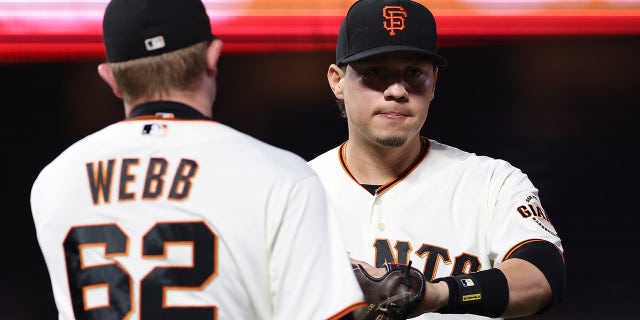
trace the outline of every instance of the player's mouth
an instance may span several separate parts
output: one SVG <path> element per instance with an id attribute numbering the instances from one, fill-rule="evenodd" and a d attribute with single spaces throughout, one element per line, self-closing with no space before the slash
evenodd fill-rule
<path id="1" fill-rule="evenodd" d="M 377 111 L 376 116 L 380 116 L 387 119 L 394 120 L 400 120 L 410 117 L 408 116 L 410 115 L 399 112 L 393 112 L 389 111 L 391 112 L 378 112 Z"/>

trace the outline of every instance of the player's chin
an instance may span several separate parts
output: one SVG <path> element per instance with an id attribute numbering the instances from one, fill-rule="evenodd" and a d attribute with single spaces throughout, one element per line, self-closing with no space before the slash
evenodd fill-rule
<path id="1" fill-rule="evenodd" d="M 400 147 L 404 145 L 407 141 L 408 137 L 404 135 L 380 135 L 375 137 L 375 142 L 383 146 L 390 147 Z"/>

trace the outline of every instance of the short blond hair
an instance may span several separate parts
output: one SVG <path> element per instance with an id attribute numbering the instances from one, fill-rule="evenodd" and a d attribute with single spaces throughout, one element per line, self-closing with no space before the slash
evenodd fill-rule
<path id="1" fill-rule="evenodd" d="M 142 58 L 121 62 L 109 63 L 111 68 L 125 100 L 137 100 L 143 98 L 159 98 L 164 96 L 172 90 L 180 90 L 193 91 L 202 73 L 206 71 L 206 52 L 210 41 L 205 41 L 185 48 L 155 56 Z"/>

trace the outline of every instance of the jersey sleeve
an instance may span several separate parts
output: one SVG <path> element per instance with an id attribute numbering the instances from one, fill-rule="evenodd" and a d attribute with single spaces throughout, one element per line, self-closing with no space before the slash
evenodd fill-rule
<path id="1" fill-rule="evenodd" d="M 327 199 L 317 175 L 310 175 L 296 183 L 284 193 L 281 218 L 268 224 L 268 229 L 271 259 L 272 296 L 274 297 L 274 319 L 333 319 L 336 315 L 345 313 L 362 303 L 363 299 L 362 293 L 353 273 L 343 244 L 333 218 L 329 212 Z"/>
<path id="2" fill-rule="evenodd" d="M 538 189 L 532 183 L 526 174 L 504 161 L 499 161 L 490 183 L 491 185 L 488 198 L 487 208 L 489 219 L 486 238 L 488 251 L 495 265 L 501 262 L 507 253 L 524 242 L 532 240 L 543 240 L 551 242 L 562 252 L 563 250 L 560 237 L 552 223 L 550 214 L 543 208 Z"/>

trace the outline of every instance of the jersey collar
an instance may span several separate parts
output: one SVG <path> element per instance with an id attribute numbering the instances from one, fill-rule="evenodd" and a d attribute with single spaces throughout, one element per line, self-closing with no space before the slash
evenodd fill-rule
<path id="1" fill-rule="evenodd" d="M 170 101 L 154 101 L 148 102 L 136 106 L 129 115 L 129 118 L 144 116 L 152 116 L 170 119 L 204 119 L 209 120 L 211 119 L 189 106 L 178 102 Z"/>
<path id="2" fill-rule="evenodd" d="M 418 156 L 411 165 L 407 168 L 397 177 L 380 186 L 369 186 L 369 188 L 377 187 L 373 193 L 364 185 L 359 183 L 350 171 L 347 165 L 346 160 L 346 142 L 343 142 L 340 146 L 338 150 L 338 154 L 340 163 L 344 171 L 349 175 L 351 179 L 357 183 L 370 193 L 374 195 L 379 195 L 390 189 L 401 181 L 417 168 L 420 163 L 424 160 L 430 148 L 430 140 L 423 136 L 420 136 L 421 146 L 420 152 Z"/>

